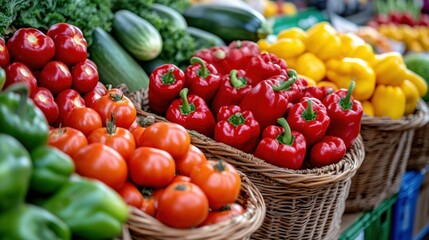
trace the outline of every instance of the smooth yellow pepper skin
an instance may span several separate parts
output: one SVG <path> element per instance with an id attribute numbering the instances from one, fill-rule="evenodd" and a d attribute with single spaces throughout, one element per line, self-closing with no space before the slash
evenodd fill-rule
<path id="1" fill-rule="evenodd" d="M 406 71 L 406 79 L 412 82 L 416 87 L 419 93 L 420 98 L 421 97 L 425 96 L 428 90 L 428 85 L 426 81 L 419 75 L 408 69 Z"/>
<path id="2" fill-rule="evenodd" d="M 368 44 L 364 42 L 361 38 L 356 35 L 351 33 L 346 33 L 348 34 L 341 34 L 339 35 L 341 40 L 342 48 L 342 56 L 345 57 L 358 58 L 362 59 L 366 61 L 372 66 L 375 62 L 375 55 L 372 47 Z"/>
<path id="3" fill-rule="evenodd" d="M 296 69 L 297 67 L 297 58 L 286 58 L 288 59 L 284 59 L 288 67 L 289 68 Z"/>
<path id="4" fill-rule="evenodd" d="M 293 27 L 281 31 L 278 35 L 277 37 L 278 39 L 285 38 L 299 39 L 303 41 L 304 41 L 307 39 L 308 35 L 303 29 L 295 27 Z"/>
<path id="5" fill-rule="evenodd" d="M 322 22 L 315 25 L 307 30 L 308 36 L 306 40 L 306 45 L 307 51 L 312 53 L 319 57 L 320 59 L 325 60 L 332 58 L 337 57 L 341 55 L 341 40 L 336 31 L 328 22 Z"/>
<path id="6" fill-rule="evenodd" d="M 262 51 L 266 51 L 271 45 L 271 43 L 270 43 L 265 39 L 262 39 L 258 40 L 257 44 L 260 50 Z"/>
<path id="7" fill-rule="evenodd" d="M 305 51 L 305 46 L 303 42 L 299 39 L 285 38 L 281 38 L 283 39 L 279 39 L 274 43 L 269 46 L 267 50 L 270 53 L 274 54 L 278 57 L 283 59 L 292 58 L 297 56 L 301 54 Z"/>
<path id="8" fill-rule="evenodd" d="M 396 52 L 383 53 L 385 54 L 376 55 L 376 61 L 374 67 L 373 65 L 377 78 L 376 80 L 377 84 L 392 85 L 398 86 L 402 84 L 406 77 L 406 66 L 401 55 Z"/>
<path id="9" fill-rule="evenodd" d="M 307 76 L 311 78 L 315 81 L 317 82 L 321 80 L 325 77 L 326 73 L 326 68 L 324 62 L 311 53 L 307 52 L 298 57 L 295 66 L 295 70 L 296 68 L 297 72 L 305 76 Z"/>
<path id="10" fill-rule="evenodd" d="M 352 80 L 356 80 L 356 85 L 353 94 L 354 98 L 361 101 L 369 99 L 372 95 L 374 91 L 375 87 L 376 80 L 374 71 L 370 65 L 365 61 L 361 59 L 357 58 L 345 58 L 341 59 L 332 59 L 327 62 L 327 78 L 331 81 L 335 83 L 339 88 L 347 88 Z"/>
<path id="11" fill-rule="evenodd" d="M 326 81 L 322 80 L 322 81 L 317 82 L 317 86 L 319 87 L 326 86 L 332 87 L 334 90 L 334 91 L 338 90 L 338 86 L 334 83 L 330 81 Z"/>
<path id="12" fill-rule="evenodd" d="M 308 86 L 316 86 L 316 81 L 307 76 L 306 76 L 299 74 L 298 75 L 299 78 L 303 78 L 307 82 Z"/>
<path id="13" fill-rule="evenodd" d="M 419 98 L 419 92 L 416 86 L 410 81 L 406 79 L 400 86 L 404 94 L 406 99 L 405 112 L 404 114 L 406 115 L 411 114 L 415 111 Z"/>
<path id="14" fill-rule="evenodd" d="M 374 112 L 374 108 L 371 102 L 367 100 L 363 101 L 361 103 L 363 110 L 364 114 L 368 115 L 369 116 L 373 116 L 371 117 L 375 116 Z"/>
<path id="15" fill-rule="evenodd" d="M 371 102 L 374 108 L 374 112 L 375 116 L 381 117 L 386 116 L 391 118 L 395 120 L 399 119 L 403 116 L 405 112 L 406 102 L 406 98 L 404 93 L 399 86 L 378 85 L 375 90 L 374 94 L 371 100 Z"/>

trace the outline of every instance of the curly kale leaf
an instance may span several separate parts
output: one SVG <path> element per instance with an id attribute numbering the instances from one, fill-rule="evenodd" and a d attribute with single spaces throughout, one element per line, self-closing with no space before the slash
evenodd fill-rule
<path id="1" fill-rule="evenodd" d="M 157 3 L 168 6 L 172 8 L 181 13 L 183 13 L 186 9 L 190 7 L 191 4 L 190 3 L 188 0 L 154 0 L 155 3 Z"/>

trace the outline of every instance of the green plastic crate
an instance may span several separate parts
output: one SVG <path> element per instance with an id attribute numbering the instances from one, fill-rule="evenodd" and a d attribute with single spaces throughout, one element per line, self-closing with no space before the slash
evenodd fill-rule
<path id="1" fill-rule="evenodd" d="M 370 212 L 371 214 L 371 223 L 369 227 L 365 231 L 365 239 L 388 240 L 390 239 L 390 235 L 392 218 L 393 206 L 397 199 L 397 195 L 383 201 L 377 208 Z"/>
<path id="2" fill-rule="evenodd" d="M 365 238 L 365 231 L 369 226 L 371 222 L 371 214 L 369 213 L 364 213 L 349 227 L 340 235 L 339 240 L 364 240 Z"/>

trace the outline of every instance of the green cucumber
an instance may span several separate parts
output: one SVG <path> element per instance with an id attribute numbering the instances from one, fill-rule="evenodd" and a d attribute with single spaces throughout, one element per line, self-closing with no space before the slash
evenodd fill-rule
<path id="1" fill-rule="evenodd" d="M 270 34 L 271 30 L 267 23 L 266 19 L 258 12 L 252 9 L 233 5 L 217 4 L 196 4 L 185 10 L 183 14 L 189 26 L 201 29 L 216 35 L 223 39 L 227 43 L 237 40 L 246 40 L 255 41 L 264 38 Z"/>
<path id="2" fill-rule="evenodd" d="M 162 49 L 162 39 L 158 31 L 155 27 L 145 20 L 133 13 L 127 10 L 121 10 L 115 13 L 113 23 L 113 33 L 115 37 L 125 49 L 133 55 L 136 59 L 145 61 L 155 59 L 160 53 Z"/>
<path id="3" fill-rule="evenodd" d="M 139 65 L 110 35 L 98 26 L 94 31 L 93 36 L 93 44 L 90 50 L 90 52 L 92 59 L 96 64 L 98 68 L 99 78 L 102 83 L 106 84 L 110 84 L 113 86 L 117 86 L 122 83 L 125 83 L 128 87 L 130 91 L 136 91 L 148 87 L 149 79 L 147 75 Z"/>
<path id="4" fill-rule="evenodd" d="M 166 19 L 172 23 L 173 25 L 179 29 L 184 30 L 187 28 L 187 23 L 184 17 L 178 12 L 172 8 L 169 7 L 161 4 L 154 3 L 150 8 L 150 10 L 156 13 L 162 18 Z"/>
<path id="5" fill-rule="evenodd" d="M 219 37 L 213 34 L 203 30 L 197 28 L 191 27 L 189 27 L 185 30 L 195 39 L 196 45 L 196 49 L 199 50 L 197 49 L 209 48 L 215 46 L 225 46 L 225 42 Z"/>

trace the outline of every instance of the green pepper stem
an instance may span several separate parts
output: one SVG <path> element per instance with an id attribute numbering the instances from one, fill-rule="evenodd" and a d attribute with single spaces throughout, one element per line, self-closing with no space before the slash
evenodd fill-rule
<path id="1" fill-rule="evenodd" d="M 110 121 L 109 118 L 106 122 L 106 129 L 108 134 L 111 135 L 115 134 L 117 129 L 115 122 L 115 118 L 114 113 L 113 111 L 111 114 Z"/>
<path id="2" fill-rule="evenodd" d="M 230 73 L 230 82 L 233 87 L 237 89 L 239 89 L 245 86 L 246 84 L 246 79 L 244 78 L 238 78 L 237 75 L 237 70 L 233 69 Z"/>
<path id="3" fill-rule="evenodd" d="M 4 93 L 8 93 L 12 92 L 18 94 L 20 98 L 19 101 L 19 103 L 17 111 L 17 115 L 21 117 L 23 117 L 26 113 L 27 104 L 27 100 L 29 96 L 29 88 L 26 84 L 22 83 L 15 83 L 7 88 L 4 92 Z"/>
<path id="4" fill-rule="evenodd" d="M 350 83 L 346 97 L 340 99 L 340 105 L 343 110 L 350 110 L 353 106 L 353 102 L 351 100 L 351 96 L 354 90 L 355 86 L 355 81 L 351 81 Z"/>
<path id="5" fill-rule="evenodd" d="M 235 47 L 238 49 L 242 47 L 242 43 L 239 39 L 238 41 L 237 39 Z"/>
<path id="6" fill-rule="evenodd" d="M 179 94 L 182 100 L 182 105 L 180 106 L 179 107 L 183 115 L 186 115 L 195 111 L 195 106 L 192 104 L 190 104 L 187 97 L 188 93 L 188 88 L 183 88 L 180 92 Z"/>
<path id="7" fill-rule="evenodd" d="M 245 119 L 241 113 L 234 113 L 236 114 L 232 115 L 228 118 L 228 122 L 229 122 L 235 126 L 237 127 L 238 126 L 245 123 Z"/>
<path id="8" fill-rule="evenodd" d="M 292 136 L 290 127 L 285 118 L 278 118 L 277 121 L 283 128 L 284 130 L 284 132 L 277 137 L 277 140 L 281 143 L 287 145 L 292 145 L 293 143 L 293 138 Z"/>
<path id="9" fill-rule="evenodd" d="M 213 167 L 214 167 L 214 168 L 217 172 L 221 172 L 225 171 L 227 166 L 226 165 L 224 161 L 222 160 L 218 160 L 220 161 L 217 161 Z"/>
<path id="10" fill-rule="evenodd" d="M 221 60 L 226 58 L 226 54 L 225 51 L 219 49 L 217 50 L 216 50 L 215 54 L 214 54 L 216 58 Z"/>
<path id="11" fill-rule="evenodd" d="M 304 111 L 302 115 L 303 115 L 304 120 L 309 121 L 311 121 L 315 119 L 317 113 L 315 112 L 314 111 L 312 104 L 312 100 L 310 99 L 308 99 L 308 106 L 306 110 Z"/>
<path id="12" fill-rule="evenodd" d="M 174 68 L 171 68 L 169 69 L 167 74 L 163 74 L 162 77 L 162 83 L 165 85 L 170 85 L 174 83 L 175 82 L 175 78 L 173 72 L 174 72 Z"/>
<path id="13" fill-rule="evenodd" d="M 196 63 L 198 63 L 201 67 L 198 74 L 202 77 L 205 78 L 210 74 L 209 70 L 207 69 L 206 64 L 201 58 L 197 57 L 192 57 L 190 60 L 190 62 L 193 66 Z"/>
<path id="14" fill-rule="evenodd" d="M 297 74 L 295 70 L 290 69 L 288 72 L 289 77 L 287 81 L 282 82 L 279 86 L 272 86 L 273 90 L 276 91 L 286 90 L 290 88 L 289 87 L 295 83 L 297 79 Z"/>

